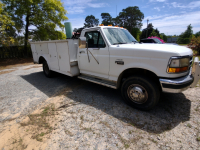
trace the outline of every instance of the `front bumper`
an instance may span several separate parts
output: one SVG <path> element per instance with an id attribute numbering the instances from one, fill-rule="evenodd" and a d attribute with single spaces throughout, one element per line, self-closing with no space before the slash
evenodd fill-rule
<path id="1" fill-rule="evenodd" d="M 165 79 L 161 78 L 159 79 L 161 86 L 163 92 L 172 93 L 179 93 L 189 88 L 190 87 L 195 87 L 198 82 L 200 78 L 200 62 L 198 58 L 199 57 L 196 57 L 193 64 L 192 69 L 190 71 L 189 75 L 187 75 L 187 76 L 175 79 Z"/>

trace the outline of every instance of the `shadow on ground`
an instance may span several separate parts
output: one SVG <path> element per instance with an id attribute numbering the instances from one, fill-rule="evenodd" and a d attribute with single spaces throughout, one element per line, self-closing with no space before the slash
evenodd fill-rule
<path id="1" fill-rule="evenodd" d="M 76 102 L 94 107 L 97 109 L 102 111 L 109 115 L 110 115 L 126 123 L 128 123 L 142 130 L 153 133 L 161 133 L 172 129 L 182 122 L 188 121 L 190 117 L 190 112 L 191 104 L 190 100 L 187 99 L 183 93 L 175 94 L 163 94 L 159 103 L 153 110 L 145 112 L 143 111 L 137 110 L 127 105 L 123 100 L 121 96 L 120 91 L 109 88 L 96 84 L 85 81 L 79 79 L 66 76 L 60 74 L 53 78 L 46 78 L 42 72 L 38 72 L 32 74 L 21 77 L 30 83 L 38 89 L 50 97 L 54 95 L 60 91 L 65 90 L 65 88 L 69 88 L 73 91 L 65 95 L 67 97 L 74 100 Z"/>

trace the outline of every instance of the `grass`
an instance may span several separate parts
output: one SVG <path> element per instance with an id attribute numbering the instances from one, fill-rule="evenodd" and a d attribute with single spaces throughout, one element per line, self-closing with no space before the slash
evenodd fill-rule
<path id="1" fill-rule="evenodd" d="M 35 133 L 32 137 L 32 138 L 37 140 L 38 141 L 42 141 L 42 137 L 47 134 L 51 133 L 53 129 L 49 123 L 48 124 L 49 116 L 51 116 L 55 115 L 55 105 L 53 104 L 51 104 L 43 108 L 44 110 L 41 112 L 43 113 L 30 115 L 27 117 L 29 117 L 29 121 L 26 123 L 21 123 L 21 126 L 25 126 L 32 125 L 36 127 L 35 132 L 33 133 Z M 43 132 L 40 131 L 42 130 Z"/>
<path id="2" fill-rule="evenodd" d="M 155 144 L 159 143 L 157 141 L 151 138 L 149 138 L 147 139 L 155 143 Z"/>
<path id="3" fill-rule="evenodd" d="M 200 61 L 200 56 L 194 56 L 193 57 L 193 62 L 195 58 L 196 57 L 198 57 Z"/>
<path id="4" fill-rule="evenodd" d="M 193 126 L 189 123 L 188 122 L 187 127 L 191 128 Z"/>
<path id="5" fill-rule="evenodd" d="M 65 130 L 65 133 L 68 135 L 73 136 L 74 134 L 68 130 Z"/>
<path id="6" fill-rule="evenodd" d="M 179 44 L 177 45 L 184 46 L 189 45 L 187 44 Z"/>
<path id="7" fill-rule="evenodd" d="M 200 141 L 200 137 L 197 137 L 196 140 L 199 141 Z"/>

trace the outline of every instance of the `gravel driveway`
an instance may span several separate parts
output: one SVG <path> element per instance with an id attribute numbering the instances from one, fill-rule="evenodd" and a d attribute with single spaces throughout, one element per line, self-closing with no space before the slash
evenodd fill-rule
<path id="1" fill-rule="evenodd" d="M 54 98 L 59 99 L 59 103 L 54 121 L 53 129 L 45 141 L 35 139 L 35 143 L 39 143 L 35 149 L 78 149 L 82 150 L 89 149 L 188 149 L 199 149 L 200 139 L 200 88 L 189 89 L 183 93 L 175 94 L 163 94 L 159 103 L 153 110 L 146 112 L 137 110 L 130 107 L 124 103 L 119 91 L 78 79 L 58 74 L 53 78 L 46 78 L 43 74 L 41 65 L 29 65 L 0 71 L 0 130 L 2 134 L 0 134 L 0 139 L 4 139 L 5 131 L 9 126 L 8 132 L 12 132 L 10 127 L 20 125 L 24 118 L 43 106 L 50 104 Z M 24 136 L 21 136 L 18 145 L 22 145 L 23 149 L 30 149 L 30 143 L 22 142 Z M 5 141 L 1 148 L 8 149 Z M 58 104 L 57 100 L 54 104 Z M 14 144 L 18 142 L 11 142 Z M 12 121 L 12 124 L 8 123 Z"/>

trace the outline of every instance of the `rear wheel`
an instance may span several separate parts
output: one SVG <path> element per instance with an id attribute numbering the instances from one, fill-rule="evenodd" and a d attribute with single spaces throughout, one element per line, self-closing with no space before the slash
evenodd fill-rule
<path id="1" fill-rule="evenodd" d="M 43 71 L 46 77 L 51 78 L 53 76 L 53 72 L 50 70 L 48 65 L 46 61 L 44 59 L 43 64 Z"/>
<path id="2" fill-rule="evenodd" d="M 125 80 L 122 85 L 121 90 L 122 95 L 125 101 L 133 107 L 138 109 L 145 110 L 149 110 L 155 106 L 158 102 L 160 97 L 160 91 L 158 85 L 157 85 L 152 81 L 146 77 L 138 76 L 132 76 L 134 77 L 130 77 Z"/>

